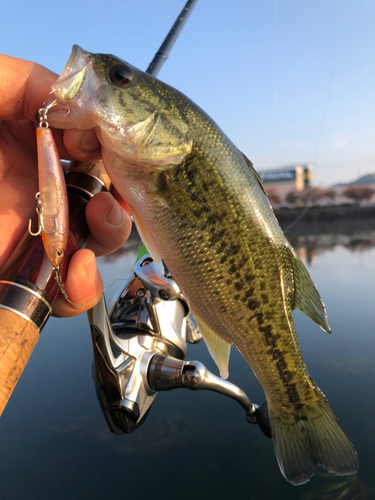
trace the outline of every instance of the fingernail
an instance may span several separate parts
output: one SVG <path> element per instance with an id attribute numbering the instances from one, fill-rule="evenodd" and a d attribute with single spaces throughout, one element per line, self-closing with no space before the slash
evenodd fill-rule
<path id="1" fill-rule="evenodd" d="M 91 129 L 90 131 L 84 132 L 82 138 L 80 145 L 80 149 L 85 152 L 91 152 L 97 150 L 100 146 L 100 144 L 97 138 L 95 133 Z"/>
<path id="2" fill-rule="evenodd" d="M 110 213 L 106 218 L 107 222 L 108 222 L 112 225 L 117 226 L 121 224 L 123 219 L 123 213 L 121 209 L 119 207 L 116 202 L 113 202 L 113 204 L 112 209 Z"/>

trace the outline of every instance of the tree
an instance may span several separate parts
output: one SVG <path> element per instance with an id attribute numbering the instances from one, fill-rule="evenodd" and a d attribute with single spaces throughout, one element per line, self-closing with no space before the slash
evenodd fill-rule
<path id="1" fill-rule="evenodd" d="M 363 201 L 368 200 L 374 195 L 375 191 L 375 190 L 369 187 L 350 185 L 343 191 L 343 195 L 348 198 L 354 200 L 355 204 L 359 206 L 359 203 Z"/>
<path id="2" fill-rule="evenodd" d="M 328 199 L 329 199 L 331 204 L 334 204 L 337 196 L 337 191 L 334 189 L 326 189 L 325 191 L 324 189 L 323 196 Z"/>
<path id="3" fill-rule="evenodd" d="M 277 194 L 275 190 L 271 188 L 272 189 L 267 190 L 267 194 L 270 202 L 272 206 L 281 204 L 281 199 L 279 195 Z"/>
<path id="4" fill-rule="evenodd" d="M 297 202 L 298 198 L 298 196 L 295 191 L 291 191 L 286 195 L 285 200 L 288 204 L 293 205 Z"/>
<path id="5" fill-rule="evenodd" d="M 305 206 L 310 205 L 314 205 L 317 201 L 323 197 L 323 195 L 324 191 L 320 188 L 316 187 L 308 186 L 299 194 L 299 197 L 301 201 Z"/>

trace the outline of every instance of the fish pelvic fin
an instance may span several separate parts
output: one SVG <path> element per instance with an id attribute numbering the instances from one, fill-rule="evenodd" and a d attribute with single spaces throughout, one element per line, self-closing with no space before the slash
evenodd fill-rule
<path id="1" fill-rule="evenodd" d="M 202 320 L 195 315 L 194 316 L 197 323 L 198 327 L 201 332 L 209 352 L 216 364 L 219 369 L 220 377 L 224 379 L 227 379 L 229 375 L 228 367 L 230 354 L 231 345 L 220 337 Z"/>
<path id="2" fill-rule="evenodd" d="M 292 412 L 287 414 L 275 411 L 269 408 L 272 434 L 275 452 L 280 469 L 287 481 L 294 485 L 300 485 L 308 482 L 315 472 L 315 466 L 321 466 L 329 472 L 339 476 L 355 474 L 359 470 L 359 465 L 357 453 L 338 420 L 328 402 L 320 391 L 316 389 L 319 393 L 319 400 L 314 407 L 310 405 L 297 412 Z"/>
<path id="3" fill-rule="evenodd" d="M 294 298 L 293 309 L 297 309 L 304 314 L 309 317 L 315 322 L 324 330 L 331 334 L 331 330 L 328 321 L 326 310 L 316 286 L 305 266 L 298 256 L 287 242 L 286 246 L 289 253 L 293 270 L 294 282 Z"/>

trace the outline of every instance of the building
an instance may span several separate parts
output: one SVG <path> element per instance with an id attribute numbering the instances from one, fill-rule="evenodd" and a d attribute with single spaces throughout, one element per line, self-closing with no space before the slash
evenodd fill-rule
<path id="1" fill-rule="evenodd" d="M 307 186 L 311 186 L 313 175 L 313 168 L 311 164 L 297 164 L 299 165 L 286 166 L 281 168 L 258 171 L 264 185 L 265 189 L 269 195 L 277 196 L 280 200 L 281 203 L 284 202 L 286 195 L 292 191 L 302 191 Z"/>

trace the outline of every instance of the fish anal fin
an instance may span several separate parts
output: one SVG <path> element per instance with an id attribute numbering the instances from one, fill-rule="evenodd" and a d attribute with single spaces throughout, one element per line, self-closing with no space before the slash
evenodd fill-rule
<path id="1" fill-rule="evenodd" d="M 331 332 L 325 308 L 317 288 L 305 266 L 293 249 L 287 244 L 287 248 L 290 254 L 290 259 L 293 268 L 294 282 L 294 300 L 293 309 L 297 309 L 304 314 L 309 317 L 315 322 L 324 330 L 331 334 Z"/>
<path id="2" fill-rule="evenodd" d="M 216 334 L 205 322 L 195 315 L 194 316 L 196 321 L 199 329 L 202 334 L 204 340 L 211 356 L 219 369 L 221 378 L 227 379 L 229 375 L 228 367 L 230 354 L 231 345 Z"/>

